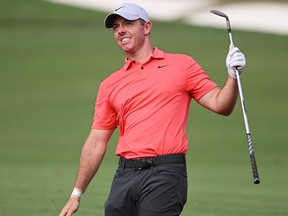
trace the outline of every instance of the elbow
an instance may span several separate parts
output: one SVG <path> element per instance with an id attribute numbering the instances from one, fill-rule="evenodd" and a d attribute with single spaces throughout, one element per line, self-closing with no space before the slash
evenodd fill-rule
<path id="1" fill-rule="evenodd" d="M 233 113 L 231 112 L 224 112 L 226 113 L 221 113 L 222 116 L 226 116 L 227 117 L 231 115 Z"/>
<path id="2" fill-rule="evenodd" d="M 230 116 L 233 112 L 233 110 L 226 110 L 228 111 L 224 111 L 219 114 L 225 116 Z"/>
<path id="3" fill-rule="evenodd" d="M 236 101 L 233 101 L 229 103 L 222 103 L 218 104 L 217 108 L 216 109 L 218 114 L 222 115 L 223 116 L 230 116 L 233 112 L 235 107 Z"/>
<path id="4" fill-rule="evenodd" d="M 234 109 L 222 109 L 224 110 L 219 110 L 217 113 L 223 116 L 230 116 L 233 112 Z"/>

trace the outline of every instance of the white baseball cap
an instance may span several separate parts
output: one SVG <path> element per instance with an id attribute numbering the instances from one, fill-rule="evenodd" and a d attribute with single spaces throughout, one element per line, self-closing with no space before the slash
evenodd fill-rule
<path id="1" fill-rule="evenodd" d="M 128 20 L 132 20 L 143 19 L 144 21 L 148 21 L 149 19 L 148 13 L 141 7 L 139 5 L 131 3 L 125 3 L 121 5 L 111 13 L 107 15 L 104 22 L 106 28 L 112 28 L 115 17 L 120 16 Z"/>

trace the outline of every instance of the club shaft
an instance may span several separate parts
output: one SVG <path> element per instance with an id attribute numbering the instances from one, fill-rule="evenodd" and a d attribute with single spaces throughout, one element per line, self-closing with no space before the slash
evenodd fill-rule
<path id="1" fill-rule="evenodd" d="M 257 167 L 255 155 L 254 151 L 253 146 L 252 138 L 249 126 L 244 99 L 239 71 L 235 67 L 236 73 L 237 83 L 240 97 L 242 110 L 244 121 L 246 133 L 247 143 L 248 141 L 248 147 L 251 165 L 252 170 L 253 180 L 254 184 L 259 184 L 260 182 L 260 180 Z M 221 12 L 216 10 L 212 10 L 211 12 L 219 16 L 221 16 L 225 18 L 226 20 L 227 28 L 229 36 L 230 44 L 234 46 L 232 35 L 232 31 L 229 19 L 227 15 Z"/>
<path id="2" fill-rule="evenodd" d="M 239 71 L 235 67 L 237 81 L 239 93 L 241 104 L 244 122 L 246 132 L 246 136 L 248 144 L 248 147 L 251 165 L 252 170 L 253 180 L 254 184 L 259 184 L 260 182 L 259 174 L 258 172 L 255 155 L 253 147 L 253 143 L 248 120 L 245 103 L 243 94 L 241 81 L 239 73 Z M 229 21 L 230 20 L 226 19 L 227 23 L 227 27 L 230 41 L 230 44 L 234 45 L 233 42 L 232 33 Z"/>
<path id="3" fill-rule="evenodd" d="M 255 155 L 253 147 L 252 134 L 251 136 L 246 110 L 242 88 L 240 77 L 238 70 L 236 68 L 236 74 L 239 92 L 239 96 L 240 96 L 242 110 L 244 121 L 246 131 L 246 135 L 248 146 L 249 153 L 250 157 L 251 167 L 252 169 L 253 181 L 255 184 L 259 184 L 260 182 L 259 174 L 258 172 Z"/>
<path id="4" fill-rule="evenodd" d="M 241 81 L 239 73 L 237 69 L 234 70 L 236 70 L 236 74 L 238 87 L 239 93 L 241 104 L 243 116 L 245 126 L 246 134 L 250 134 L 250 130 L 248 120 L 246 109 L 244 98 L 243 94 Z"/>
<path id="5" fill-rule="evenodd" d="M 228 29 L 229 39 L 231 44 L 234 45 L 232 35 L 231 29 L 232 28 Z"/>
<path id="6" fill-rule="evenodd" d="M 257 168 L 255 154 L 254 154 L 252 138 L 250 131 L 246 109 L 244 99 L 241 82 L 239 72 L 235 67 L 237 81 L 240 98 L 244 121 L 246 132 L 246 137 L 247 139 L 249 152 L 251 165 L 253 177 L 253 180 L 255 184 L 259 184 L 260 182 L 259 176 Z M 234 46 L 232 35 L 232 30 L 230 24 L 229 18 L 227 15 L 220 11 L 216 10 L 211 10 L 210 12 L 214 14 L 225 18 L 226 20 L 227 28 L 229 36 L 230 42 L 230 44 Z"/>

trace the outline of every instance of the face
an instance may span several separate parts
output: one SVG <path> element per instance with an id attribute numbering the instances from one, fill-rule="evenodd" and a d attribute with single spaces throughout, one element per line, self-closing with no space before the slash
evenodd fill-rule
<path id="1" fill-rule="evenodd" d="M 151 23 L 149 22 L 144 23 L 146 24 L 141 24 L 140 20 L 135 20 L 133 21 L 127 20 L 121 17 L 116 17 L 113 23 L 113 27 L 114 35 L 116 41 L 120 48 L 125 52 L 129 54 L 135 53 L 141 49 L 145 44 L 145 42 L 149 36 L 149 35 L 151 28 Z"/>

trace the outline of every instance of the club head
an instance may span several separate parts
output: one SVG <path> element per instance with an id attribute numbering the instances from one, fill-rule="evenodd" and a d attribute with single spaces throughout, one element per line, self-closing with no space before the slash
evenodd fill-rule
<path id="1" fill-rule="evenodd" d="M 210 12 L 216 15 L 226 18 L 228 20 L 229 20 L 228 16 L 224 13 L 218 10 L 211 10 Z"/>
<path id="2" fill-rule="evenodd" d="M 210 12 L 214 14 L 225 18 L 226 20 L 228 33 L 231 35 L 231 33 L 232 32 L 230 23 L 229 18 L 226 14 L 220 11 L 216 10 L 211 10 Z M 231 45 L 232 43 L 233 45 L 232 36 L 230 36 Z"/>

